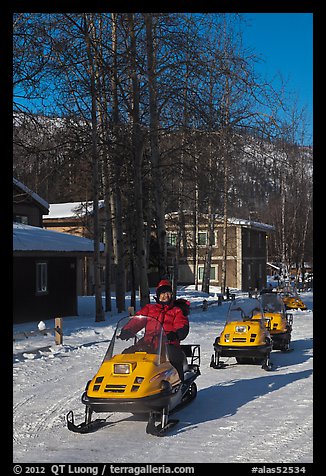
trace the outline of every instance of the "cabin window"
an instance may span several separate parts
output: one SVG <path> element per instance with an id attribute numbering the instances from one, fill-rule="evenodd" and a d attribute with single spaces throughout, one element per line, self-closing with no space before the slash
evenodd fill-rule
<path id="1" fill-rule="evenodd" d="M 48 271 L 47 262 L 37 262 L 36 265 L 36 293 L 39 294 L 44 294 L 48 292 Z"/>
<path id="2" fill-rule="evenodd" d="M 28 217 L 24 215 L 13 215 L 13 222 L 17 223 L 26 224 L 27 226 L 28 222 Z"/>

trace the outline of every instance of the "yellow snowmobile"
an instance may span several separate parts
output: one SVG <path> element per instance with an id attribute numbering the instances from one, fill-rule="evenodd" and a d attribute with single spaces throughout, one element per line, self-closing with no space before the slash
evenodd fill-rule
<path id="1" fill-rule="evenodd" d="M 266 320 L 266 325 L 270 329 L 270 333 L 272 340 L 273 350 L 289 351 L 290 349 L 291 332 L 292 332 L 293 315 L 286 312 L 285 305 L 279 294 L 274 291 L 264 290 L 260 294 L 260 299 Z"/>
<path id="2" fill-rule="evenodd" d="M 281 296 L 286 307 L 286 309 L 290 309 L 295 310 L 299 309 L 302 310 L 306 310 L 307 308 L 306 306 L 302 300 L 298 295 L 296 288 L 292 287 L 285 287 L 282 292 Z"/>
<path id="3" fill-rule="evenodd" d="M 185 344 L 181 346 L 185 354 L 184 369 L 184 382 L 182 383 L 176 370 L 168 360 L 167 341 L 161 322 L 148 316 L 130 316 L 120 319 L 101 365 L 95 376 L 87 384 L 81 399 L 85 407 L 85 421 L 77 425 L 74 422 L 74 416 L 72 410 L 66 415 L 68 430 L 79 433 L 87 433 L 109 424 L 106 419 L 91 420 L 93 412 L 99 413 L 108 412 L 123 412 L 135 414 L 143 414 L 148 416 L 146 432 L 153 435 L 162 436 L 180 420 L 174 419 L 169 419 L 169 415 L 189 403 L 196 397 L 197 391 L 195 380 L 200 374 L 200 346 L 195 344 Z M 120 339 L 121 331 L 131 319 L 142 319 L 142 329 L 126 341 Z"/>
<path id="4" fill-rule="evenodd" d="M 256 298 L 237 298 L 231 302 L 229 308 L 225 325 L 223 330 L 219 337 L 216 338 L 213 345 L 214 349 L 214 353 L 212 356 L 210 366 L 216 369 L 225 367 L 225 363 L 220 361 L 220 357 L 234 357 L 239 364 L 262 364 L 262 368 L 266 370 L 271 370 L 270 354 L 272 349 L 272 343 L 269 330 L 260 301 Z"/>

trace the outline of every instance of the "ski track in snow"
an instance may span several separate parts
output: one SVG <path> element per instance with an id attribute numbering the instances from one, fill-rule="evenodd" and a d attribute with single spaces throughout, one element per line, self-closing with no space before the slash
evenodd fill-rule
<path id="1" fill-rule="evenodd" d="M 82 435 L 69 432 L 66 426 L 66 415 L 69 410 L 74 410 L 76 423 L 84 420 L 84 407 L 80 399 L 86 383 L 96 372 L 103 358 L 113 327 L 108 322 L 102 333 L 97 333 L 98 342 L 82 345 L 77 341 L 82 338 L 82 331 L 65 338 L 66 343 L 56 351 L 43 352 L 41 356 L 14 361 L 14 403 L 13 414 L 14 462 L 93 463 L 179 463 L 185 464 L 211 462 L 268 463 L 312 463 L 312 333 L 313 311 L 295 311 L 291 346 L 294 350 L 288 353 L 272 352 L 273 371 L 267 372 L 255 365 L 236 365 L 234 359 L 223 359 L 228 366 L 223 369 L 212 369 L 209 365 L 213 349 L 213 341 L 223 328 L 226 309 L 224 303 L 222 307 L 212 306 L 206 313 L 196 310 L 191 313 L 191 330 L 186 342 L 201 344 L 201 374 L 197 380 L 198 392 L 196 400 L 173 416 L 180 419 L 179 423 L 167 436 L 160 438 L 145 433 L 146 420 L 126 413 L 111 414 L 108 418 L 108 425 L 94 433 Z M 106 414 L 94 414 L 94 418 L 109 416 Z"/>

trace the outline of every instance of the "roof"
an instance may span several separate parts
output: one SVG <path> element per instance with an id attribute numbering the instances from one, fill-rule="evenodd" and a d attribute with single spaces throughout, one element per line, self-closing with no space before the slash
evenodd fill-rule
<path id="1" fill-rule="evenodd" d="M 271 231 L 275 230 L 275 226 L 267 224 L 266 223 L 258 222 L 250 220 L 233 218 L 228 218 L 228 223 L 234 224 L 242 226 L 249 227 L 253 228 L 267 231 Z"/>
<path id="2" fill-rule="evenodd" d="M 232 224 L 254 229 L 268 231 L 273 231 L 275 230 L 275 226 L 260 222 L 253 221 L 251 220 L 234 218 L 230 216 L 227 220 L 228 224 Z M 180 212 L 171 212 L 166 215 L 166 217 L 170 218 L 174 219 L 172 218 L 178 217 L 179 213 Z M 220 222 L 223 220 L 223 216 L 222 216 L 215 214 L 215 219 Z M 208 215 L 206 214 L 201 214 L 202 217 L 208 217 Z M 184 214 L 189 214 L 190 212 L 185 210 Z"/>
<path id="3" fill-rule="evenodd" d="M 93 214 L 93 202 L 92 201 L 88 202 L 77 202 L 59 203 L 49 204 L 49 213 L 46 218 L 69 218 L 86 215 L 86 213 Z M 104 206 L 104 201 L 100 199 L 99 204 L 100 208 Z"/>
<path id="4" fill-rule="evenodd" d="M 13 177 L 13 181 L 14 185 L 15 185 L 24 192 L 28 194 L 31 197 L 43 207 L 48 211 L 49 210 L 49 206 L 48 202 L 47 202 L 36 193 L 34 192 L 21 182 L 17 179 Z"/>
<path id="5" fill-rule="evenodd" d="M 41 228 L 17 223 L 13 223 L 13 250 L 17 252 L 20 251 L 37 251 L 72 252 L 94 252 L 94 241 L 89 239 L 65 233 L 48 230 Z M 104 244 L 100 243 L 100 251 L 104 251 Z"/>
<path id="6" fill-rule="evenodd" d="M 266 264 L 272 268 L 280 272 L 281 271 L 281 267 L 279 266 L 274 265 L 273 263 L 267 262 Z"/>
<path id="7" fill-rule="evenodd" d="M 65 218 L 70 218 L 79 216 L 83 216 L 87 213 L 93 213 L 93 202 L 92 201 L 88 202 L 79 202 L 57 203 L 49 205 L 49 213 L 45 219 Z M 250 220 L 233 218 L 228 218 L 228 223 L 261 230 L 268 231 L 275 231 L 275 226 L 267 224 Z M 177 216 L 179 212 L 173 212 L 166 214 L 166 218 L 167 217 L 173 218 L 173 216 Z M 99 208 L 104 207 L 104 201 L 99 199 Z M 217 219 L 221 220 L 224 218 L 218 215 Z"/>

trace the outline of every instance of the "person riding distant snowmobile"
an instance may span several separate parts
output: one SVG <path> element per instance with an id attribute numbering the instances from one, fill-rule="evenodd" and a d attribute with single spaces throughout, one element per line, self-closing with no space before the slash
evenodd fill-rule
<path id="1" fill-rule="evenodd" d="M 146 304 L 143 308 L 136 312 L 135 316 L 149 316 L 158 320 L 162 325 L 168 341 L 167 349 L 170 362 L 175 367 L 178 372 L 180 380 L 184 382 L 184 375 L 183 364 L 186 359 L 185 355 L 180 346 L 180 342 L 186 338 L 189 332 L 189 323 L 188 316 L 190 309 L 190 302 L 183 299 L 172 300 L 172 284 L 167 280 L 161 280 L 158 284 L 156 290 L 155 304 Z M 127 340 L 137 333 L 144 326 L 146 330 L 144 338 L 146 344 L 146 335 L 149 343 L 149 337 L 155 330 L 150 328 L 155 321 L 151 320 L 147 323 L 142 319 L 133 318 L 124 327 L 118 337 L 123 340 Z M 134 351 L 133 346 L 128 351 L 130 352 Z"/>

